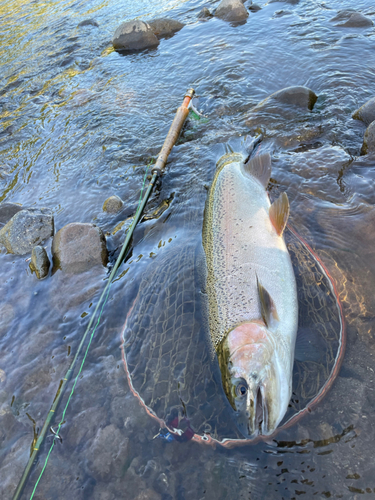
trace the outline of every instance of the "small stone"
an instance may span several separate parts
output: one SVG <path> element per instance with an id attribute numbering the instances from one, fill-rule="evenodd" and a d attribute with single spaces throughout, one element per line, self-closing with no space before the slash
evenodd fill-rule
<path id="1" fill-rule="evenodd" d="M 156 36 L 159 38 L 171 36 L 182 29 L 185 25 L 177 20 L 166 18 L 159 18 L 147 22 Z"/>
<path id="2" fill-rule="evenodd" d="M 29 265 L 30 269 L 35 272 L 38 279 L 44 279 L 48 274 L 50 266 L 50 262 L 46 251 L 44 247 L 40 246 L 37 246 L 32 249 L 31 261 Z"/>
<path id="3" fill-rule="evenodd" d="M 5 383 L 7 376 L 6 378 L 6 374 L 4 370 L 0 369 L 0 384 L 1 384 Z"/>
<path id="4" fill-rule="evenodd" d="M 212 17 L 212 15 L 208 8 L 204 7 L 199 13 L 197 17 L 200 19 L 204 19 Z"/>
<path id="5" fill-rule="evenodd" d="M 134 500 L 161 500 L 161 495 L 157 493 L 153 490 L 149 489 L 146 489 L 142 491 Z"/>
<path id="6" fill-rule="evenodd" d="M 97 21 L 93 19 L 87 19 L 85 20 L 84 20 L 78 24 L 78 27 L 89 26 L 99 27 L 99 25 Z"/>
<path id="7" fill-rule="evenodd" d="M 8 223 L 9 221 L 15 214 L 24 209 L 21 205 L 12 203 L 2 203 L 0 206 L 0 225 L 4 225 Z"/>
<path id="8" fill-rule="evenodd" d="M 118 212 L 122 209 L 123 205 L 123 201 L 117 195 L 113 195 L 106 199 L 103 205 L 103 211 L 104 211 L 108 213 L 113 213 L 113 214 Z"/>
<path id="9" fill-rule="evenodd" d="M 369 153 L 374 153 L 375 151 L 375 121 L 373 121 L 368 127 L 365 132 L 361 153 L 363 155 L 365 155 Z"/>
<path id="10" fill-rule="evenodd" d="M 158 38 L 156 37 L 148 23 L 138 20 L 134 20 L 132 21 L 124 22 L 115 31 L 113 39 L 113 46 L 116 50 L 127 51 L 140 50 L 157 46 L 159 42 Z"/>
<path id="11" fill-rule="evenodd" d="M 367 126 L 375 120 L 375 97 L 368 101 L 353 113 L 352 117 L 355 119 L 363 121 Z"/>
<path id="12" fill-rule="evenodd" d="M 349 18 L 346 22 L 341 24 L 337 24 L 336 26 L 345 27 L 369 27 L 373 26 L 373 22 L 370 18 L 365 16 L 361 13 L 355 12 Z"/>
<path id="13" fill-rule="evenodd" d="M 260 6 L 256 4 L 253 4 L 249 6 L 249 10 L 252 12 L 256 12 L 262 9 L 261 8 Z"/>
<path id="14" fill-rule="evenodd" d="M 0 241 L 6 248 L 9 253 L 19 255 L 23 255 L 29 253 L 33 247 L 43 242 L 48 238 L 53 235 L 54 227 L 54 219 L 51 210 L 47 208 L 33 209 L 22 210 L 15 214 L 11 219 L 0 231 Z"/>
<path id="15" fill-rule="evenodd" d="M 249 15 L 241 0 L 222 0 L 218 6 L 216 10 L 214 15 L 219 18 L 225 21 L 232 22 L 240 22 L 246 20 Z"/>
<path id="16" fill-rule="evenodd" d="M 52 247 L 54 269 L 60 268 L 64 273 L 78 274 L 98 265 L 106 266 L 108 261 L 108 254 L 105 239 L 102 230 L 93 224 L 83 223 L 70 223 L 59 230 L 54 237 Z"/>

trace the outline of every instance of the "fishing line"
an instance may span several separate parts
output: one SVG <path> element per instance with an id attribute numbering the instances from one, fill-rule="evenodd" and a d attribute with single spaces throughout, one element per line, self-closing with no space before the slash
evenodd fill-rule
<path id="1" fill-rule="evenodd" d="M 91 334 L 90 339 L 78 372 L 76 376 L 68 399 L 62 414 L 62 416 L 57 428 L 56 434 L 58 435 L 61 428 L 64 422 L 66 412 L 74 392 L 79 377 L 81 373 L 96 330 L 100 323 L 103 311 L 108 299 L 111 287 L 112 284 L 116 276 L 119 266 L 118 265 L 111 280 L 107 285 L 102 294 L 99 300 L 99 303 L 106 292 L 106 296 L 104 301 L 96 324 Z M 54 437 L 50 448 L 47 455 L 42 469 L 33 489 L 30 499 L 32 500 L 36 491 L 38 485 L 46 468 L 51 453 L 55 445 L 55 437 Z M 151 166 L 151 162 L 147 167 L 146 171 L 141 189 L 140 196 L 135 216 L 133 222 L 129 228 L 129 232 L 134 231 L 134 223 L 139 212 L 142 200 L 142 196 L 149 168 Z"/>

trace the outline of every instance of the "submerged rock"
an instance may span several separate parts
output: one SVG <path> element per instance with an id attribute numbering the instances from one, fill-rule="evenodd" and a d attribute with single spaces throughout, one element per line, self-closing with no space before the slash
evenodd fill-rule
<path id="1" fill-rule="evenodd" d="M 373 21 L 368 17 L 358 12 L 353 9 L 348 9 L 339 11 L 337 15 L 329 21 L 334 22 L 340 21 L 336 26 L 345 27 L 368 27 L 373 26 Z M 344 21 L 343 23 L 339 23 L 342 21 Z"/>
<path id="2" fill-rule="evenodd" d="M 256 12 L 262 9 L 261 8 L 260 6 L 256 4 L 253 4 L 249 6 L 249 10 L 252 12 Z"/>
<path id="3" fill-rule="evenodd" d="M 129 459 L 129 439 L 125 437 L 115 425 L 111 424 L 102 429 L 99 429 L 92 445 L 86 455 L 88 462 L 88 468 L 95 479 L 107 482 L 113 481 L 113 477 L 121 477 L 125 466 Z"/>
<path id="4" fill-rule="evenodd" d="M 98 22 L 94 19 L 86 19 L 78 24 L 78 27 L 89 26 L 99 27 L 99 26 Z"/>
<path id="5" fill-rule="evenodd" d="M 15 214 L 24 209 L 21 205 L 16 204 L 12 203 L 2 203 L 0 206 L 0 225 L 4 225 L 9 222 L 9 221 Z"/>
<path id="6" fill-rule="evenodd" d="M 86 223 L 70 223 L 59 230 L 54 237 L 52 247 L 54 269 L 60 268 L 65 273 L 77 274 L 85 271 L 97 265 L 101 265 L 106 266 L 108 259 L 108 254 L 105 239 L 102 230 L 98 227 L 92 224 Z"/>
<path id="7" fill-rule="evenodd" d="M 260 106 L 267 101 L 277 101 L 281 103 L 307 109 L 312 110 L 315 104 L 317 97 L 315 93 L 310 89 L 306 87 L 302 86 L 292 86 L 278 91 L 271 95 L 264 101 L 258 106 Z"/>
<path id="8" fill-rule="evenodd" d="M 157 46 L 159 42 L 158 38 L 156 37 L 148 23 L 138 20 L 134 20 L 132 21 L 124 22 L 115 31 L 113 39 L 113 46 L 116 50 L 127 51 L 140 50 Z"/>
<path id="9" fill-rule="evenodd" d="M 103 205 L 103 211 L 114 214 L 118 212 L 122 209 L 123 205 L 123 201 L 117 195 L 113 195 L 106 199 Z"/>
<path id="10" fill-rule="evenodd" d="M 216 10 L 214 15 L 219 18 L 225 21 L 232 22 L 240 22 L 246 20 L 249 15 L 241 0 L 222 0 L 218 6 Z"/>
<path id="11" fill-rule="evenodd" d="M 372 20 L 368 17 L 367 17 L 360 13 L 353 13 L 350 17 L 346 22 L 342 24 L 338 24 L 337 26 L 346 27 L 370 27 L 374 24 Z"/>
<path id="12" fill-rule="evenodd" d="M 6 334 L 10 326 L 10 325 L 15 317 L 15 313 L 14 309 L 12 305 L 8 303 L 7 303 L 0 305 L 0 335 L 2 335 Z"/>
<path id="13" fill-rule="evenodd" d="M 375 152 L 375 121 L 373 121 L 368 127 L 365 132 L 361 153 L 363 155 Z"/>
<path id="14" fill-rule="evenodd" d="M 355 119 L 363 121 L 367 126 L 372 122 L 375 120 L 375 97 L 368 101 L 353 113 L 352 117 Z"/>
<path id="15" fill-rule="evenodd" d="M 22 210 L 15 214 L 5 226 L 0 231 L 0 242 L 6 247 L 7 251 L 13 254 L 22 255 L 29 253 L 33 247 L 43 242 L 48 238 L 53 235 L 54 227 L 54 220 L 51 210 L 47 208 L 33 209 Z"/>
<path id="16" fill-rule="evenodd" d="M 48 274 L 50 266 L 50 262 L 46 250 L 41 246 L 37 246 L 32 249 L 31 261 L 29 265 L 30 269 L 35 272 L 38 279 L 44 279 Z"/>
<path id="17" fill-rule="evenodd" d="M 160 38 L 174 35 L 177 32 L 182 29 L 185 25 L 177 20 L 166 18 L 159 18 L 147 22 L 150 27 L 152 31 L 156 37 Z"/>
<path id="18" fill-rule="evenodd" d="M 205 19 L 209 18 L 213 16 L 209 10 L 208 8 L 204 7 L 199 13 L 197 17 L 200 19 Z"/>

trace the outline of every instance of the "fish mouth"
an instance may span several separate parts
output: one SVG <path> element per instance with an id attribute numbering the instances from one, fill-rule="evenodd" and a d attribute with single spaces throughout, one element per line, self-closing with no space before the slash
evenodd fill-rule
<path id="1" fill-rule="evenodd" d="M 249 388 L 246 401 L 236 401 L 236 412 L 238 428 L 246 438 L 254 438 L 260 435 L 269 435 L 268 425 L 269 415 L 267 402 L 265 393 L 265 389 L 263 385 L 258 385 L 253 388 Z"/>

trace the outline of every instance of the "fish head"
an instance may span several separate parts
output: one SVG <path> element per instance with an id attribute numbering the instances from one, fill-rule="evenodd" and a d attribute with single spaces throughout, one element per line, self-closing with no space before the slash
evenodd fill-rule
<path id="1" fill-rule="evenodd" d="M 275 347 L 274 337 L 264 324 L 254 322 L 240 325 L 230 332 L 225 342 L 226 360 L 226 366 L 221 366 L 224 388 L 227 396 L 235 412 L 237 426 L 243 435 L 248 438 L 253 438 L 260 435 L 269 435 L 273 433 L 285 414 L 289 403 L 291 392 L 291 380 L 280 362 L 278 351 Z"/>

